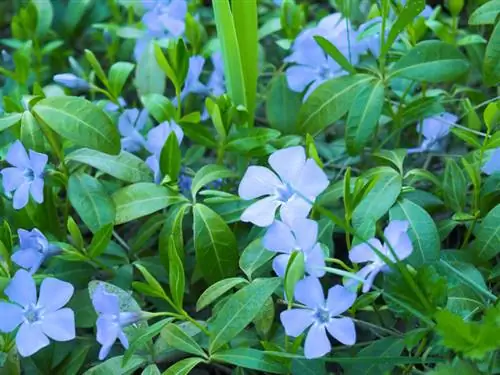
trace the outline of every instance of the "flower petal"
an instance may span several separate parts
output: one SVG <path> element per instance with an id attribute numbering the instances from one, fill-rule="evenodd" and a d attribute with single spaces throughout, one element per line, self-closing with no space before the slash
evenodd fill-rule
<path id="1" fill-rule="evenodd" d="M 322 325 L 315 324 L 311 326 L 311 327 L 307 335 L 304 346 L 304 351 L 305 357 L 309 359 L 318 358 L 323 356 L 331 351 L 331 344 L 326 334 L 326 328 Z"/>
<path id="2" fill-rule="evenodd" d="M 317 77 L 317 70 L 311 67 L 302 65 L 295 65 L 290 67 L 286 71 L 286 76 L 288 85 L 291 90 L 298 93 L 303 92 L 310 83 L 314 81 Z"/>
<path id="3" fill-rule="evenodd" d="M 292 337 L 296 337 L 302 334 L 306 328 L 313 324 L 314 320 L 314 311 L 306 309 L 292 309 L 283 311 L 280 315 L 280 319 L 283 326 L 287 335 Z"/>
<path id="4" fill-rule="evenodd" d="M 270 195 L 275 193 L 276 189 L 283 185 L 275 174 L 270 169 L 259 166 L 250 166 L 245 173 L 241 181 L 238 189 L 238 193 L 241 198 L 247 200 L 257 198 L 266 195 Z"/>
<path id="5" fill-rule="evenodd" d="M 344 317 L 342 318 L 335 318 L 331 320 L 327 326 L 327 330 L 334 338 L 340 342 L 345 345 L 353 345 L 356 341 L 356 333 L 354 324 L 353 320 L 349 318 Z"/>
<path id="6" fill-rule="evenodd" d="M 281 206 L 280 212 L 280 216 L 283 222 L 287 223 L 287 224 L 291 223 L 298 218 L 303 218 L 307 217 L 312 207 L 309 203 L 295 194 L 291 198 Z"/>
<path id="7" fill-rule="evenodd" d="M 273 259 L 272 267 L 276 274 L 281 277 L 284 277 L 285 275 L 289 260 L 291 256 L 290 254 L 280 254 Z"/>
<path id="8" fill-rule="evenodd" d="M 118 120 L 118 127 L 119 131 L 122 136 L 130 136 L 135 130 L 135 125 L 138 119 L 139 115 L 139 110 L 134 108 L 135 109 L 126 109 L 120 116 Z"/>
<path id="9" fill-rule="evenodd" d="M 401 234 L 398 240 L 394 245 L 393 249 L 397 256 L 399 260 L 403 260 L 407 258 L 412 253 L 413 249 L 412 241 L 407 233 L 401 233 Z M 390 255 L 389 257 L 393 260 L 392 252 L 388 249 Z"/>
<path id="10" fill-rule="evenodd" d="M 278 174 L 282 181 L 287 182 L 293 182 L 304 166 L 306 160 L 305 151 L 302 146 L 295 146 L 276 151 L 272 154 L 270 156 L 268 160 L 270 165 L 273 169 Z"/>
<path id="11" fill-rule="evenodd" d="M 323 289 L 319 280 L 320 279 L 310 276 L 299 281 L 296 285 L 295 290 L 295 296 L 296 300 L 312 309 L 315 309 L 319 307 L 323 307 L 325 300 L 324 296 Z"/>
<path id="12" fill-rule="evenodd" d="M 12 332 L 15 329 L 23 322 L 23 309 L 18 306 L 13 304 L 0 301 L 0 331 L 6 333 Z"/>
<path id="13" fill-rule="evenodd" d="M 42 322 L 42 329 L 45 334 L 52 339 L 58 341 L 69 341 L 75 339 L 75 318 L 73 310 L 69 308 L 64 308 L 59 310 L 45 314 Z"/>
<path id="14" fill-rule="evenodd" d="M 384 236 L 387 242 L 388 242 L 394 247 L 397 242 L 398 241 L 401 234 L 407 232 L 409 225 L 408 221 L 400 220 L 392 220 L 387 226 L 384 231 Z"/>
<path id="15" fill-rule="evenodd" d="M 291 224 L 291 228 L 295 236 L 297 244 L 303 251 L 307 251 L 313 248 L 317 244 L 318 225 L 316 221 L 304 218 L 295 218 Z"/>
<path id="16" fill-rule="evenodd" d="M 6 192 L 10 192 L 15 190 L 19 188 L 25 181 L 24 173 L 23 170 L 15 167 L 9 167 L 2 170 L 1 172 L 3 179 L 3 187 Z"/>
<path id="17" fill-rule="evenodd" d="M 45 154 L 39 153 L 32 150 L 29 150 L 30 165 L 36 177 L 40 177 L 43 173 L 48 160 L 48 156 Z"/>
<path id="18" fill-rule="evenodd" d="M 44 185 L 44 180 L 41 178 L 35 178 L 30 185 L 30 192 L 35 202 L 39 203 L 43 203 L 44 197 L 44 191 L 43 193 Z"/>
<path id="19" fill-rule="evenodd" d="M 362 288 L 362 292 L 365 293 L 369 291 L 371 289 L 375 279 L 378 274 L 383 266 L 382 264 L 382 266 L 372 267 L 371 271 L 368 273 Z M 369 267 L 371 266 L 366 266 Z"/>
<path id="20" fill-rule="evenodd" d="M 380 259 L 379 258 L 372 248 L 366 243 L 362 243 L 353 247 L 349 252 L 349 258 L 353 263 L 374 262 Z M 383 247 L 379 240 L 375 238 L 373 238 L 368 241 L 372 246 L 376 248 L 381 252 L 383 252 Z"/>
<path id="21" fill-rule="evenodd" d="M 24 208 L 28 203 L 29 199 L 30 185 L 31 184 L 26 182 L 24 183 L 18 187 L 14 194 L 13 199 L 13 208 L 17 210 Z"/>
<path id="22" fill-rule="evenodd" d="M 328 187 L 329 183 L 328 177 L 326 175 L 323 170 L 319 167 L 314 159 L 308 159 L 305 163 L 303 167 L 293 180 L 292 185 L 295 190 L 299 192 L 303 195 L 313 200 Z"/>
<path id="23" fill-rule="evenodd" d="M 327 299 L 327 306 L 329 311 L 332 316 L 337 316 L 344 312 L 352 306 L 357 297 L 356 293 L 352 292 L 346 288 L 340 285 L 336 285 L 329 289 Z"/>
<path id="24" fill-rule="evenodd" d="M 291 229 L 287 225 L 280 221 L 276 220 L 267 230 L 263 238 L 262 242 L 264 247 L 269 250 L 276 252 L 289 253 L 296 248 L 296 241 L 293 235 Z"/>
<path id="25" fill-rule="evenodd" d="M 493 151 L 493 152 L 489 160 L 486 162 L 482 168 L 483 173 L 490 175 L 497 172 L 500 172 L 500 146 Z"/>
<path id="26" fill-rule="evenodd" d="M 23 145 L 19 140 L 16 140 L 9 149 L 5 158 L 5 160 L 15 167 L 22 169 L 31 169 L 31 164 L 27 154 L 26 150 Z"/>
<path id="27" fill-rule="evenodd" d="M 52 312 L 56 311 L 60 309 L 68 303 L 72 296 L 74 292 L 74 287 L 70 283 L 50 277 L 43 280 L 40 289 L 40 293 L 38 301 L 38 305 L 43 306 L 47 311 Z"/>
<path id="28" fill-rule="evenodd" d="M 40 324 L 33 324 L 23 323 L 17 333 L 16 338 L 16 343 L 19 354 L 23 357 L 27 357 L 32 355 L 50 344 L 48 337 L 43 333 Z"/>
<path id="29" fill-rule="evenodd" d="M 4 294 L 8 296 L 10 300 L 18 304 L 23 307 L 36 303 L 36 287 L 35 282 L 30 274 L 25 270 L 22 269 L 17 271 L 8 286 L 4 289 Z"/>
<path id="30" fill-rule="evenodd" d="M 306 257 L 305 268 L 308 274 L 315 277 L 319 278 L 324 276 L 326 272 L 324 269 L 325 265 L 325 256 L 321 247 L 318 243 L 317 245 L 313 247 L 310 251 L 306 253 Z"/>
<path id="31" fill-rule="evenodd" d="M 24 249 L 16 251 L 11 257 L 12 261 L 19 266 L 26 269 L 31 269 L 34 267 L 39 267 L 43 261 L 44 257 L 40 252 L 30 248 L 28 249 Z M 32 275 L 37 270 L 31 270 Z"/>
<path id="32" fill-rule="evenodd" d="M 241 216 L 240 220 L 244 222 L 250 222 L 258 226 L 262 227 L 266 227 L 271 225 L 275 219 L 276 210 L 281 203 L 271 196 L 260 200 L 254 203 L 245 209 Z"/>
<path id="33" fill-rule="evenodd" d="M 104 287 L 100 283 L 95 290 L 92 296 L 92 302 L 95 309 L 97 313 L 102 314 L 107 314 L 116 315 L 120 313 L 120 308 L 119 299 L 117 295 L 107 292 Z"/>
<path id="34" fill-rule="evenodd" d="M 110 343 L 112 344 L 103 345 L 100 350 L 99 353 L 98 357 L 101 361 L 105 359 L 108 356 L 111 349 L 114 343 Z"/>
<path id="35" fill-rule="evenodd" d="M 96 327 L 97 331 L 96 334 L 96 338 L 97 342 L 104 346 L 112 345 L 116 340 L 121 330 L 120 326 L 109 317 L 109 315 L 103 315 L 99 316 L 96 322 Z"/>

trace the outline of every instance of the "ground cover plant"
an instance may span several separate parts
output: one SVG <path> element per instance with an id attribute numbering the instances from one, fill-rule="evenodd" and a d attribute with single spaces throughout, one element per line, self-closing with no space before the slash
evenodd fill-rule
<path id="1" fill-rule="evenodd" d="M 500 1 L 346 0 L 315 1 L 273 0 L 16 0 L 1 2 L 0 139 L 0 374 L 117 374 L 295 374 L 500 374 L 500 307 L 498 299 L 500 272 Z"/>

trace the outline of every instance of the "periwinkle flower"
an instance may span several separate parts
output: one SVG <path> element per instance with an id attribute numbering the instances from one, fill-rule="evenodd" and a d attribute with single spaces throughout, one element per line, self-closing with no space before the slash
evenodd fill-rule
<path id="1" fill-rule="evenodd" d="M 212 53 L 211 59 L 213 66 L 213 71 L 210 76 L 207 85 L 207 89 L 209 94 L 216 97 L 222 95 L 225 91 L 225 87 L 224 68 L 222 55 L 220 51 Z"/>
<path id="2" fill-rule="evenodd" d="M 379 272 L 387 272 L 391 270 L 384 260 L 379 257 L 372 247 L 376 249 L 391 261 L 395 262 L 406 259 L 412 253 L 413 249 L 412 243 L 407 232 L 409 225 L 408 221 L 392 220 L 384 230 L 384 236 L 388 242 L 383 244 L 376 238 L 372 238 L 367 243 L 363 243 L 353 247 L 349 252 L 349 259 L 354 263 L 369 263 L 356 273 L 357 277 L 364 280 L 362 290 L 364 294 L 371 289 L 375 278 Z M 346 286 L 351 287 L 358 285 L 356 280 L 351 279 L 347 281 Z M 391 247 L 397 258 L 394 257 Z"/>
<path id="3" fill-rule="evenodd" d="M 378 17 L 371 19 L 360 25 L 358 32 L 358 39 L 357 44 L 359 47 L 361 52 L 368 50 L 373 54 L 373 56 L 378 58 L 380 54 L 380 39 L 381 29 L 382 17 Z M 389 34 L 389 29 L 387 29 L 385 34 Z"/>
<path id="4" fill-rule="evenodd" d="M 184 33 L 185 27 L 185 18 L 187 11 L 187 2 L 184 0 L 157 0 L 155 1 L 143 0 L 143 5 L 146 11 L 142 18 L 143 23 L 150 32 L 162 32 L 166 31 L 174 37 L 179 37 Z"/>
<path id="5" fill-rule="evenodd" d="M 85 80 L 71 73 L 64 73 L 62 74 L 58 74 L 53 77 L 54 82 L 67 88 L 78 90 L 85 90 L 89 89 L 89 83 Z"/>
<path id="6" fill-rule="evenodd" d="M 162 179 L 162 176 L 160 168 L 159 159 L 159 154 L 158 156 L 154 154 L 146 158 L 145 162 L 148 167 L 150 168 L 153 173 L 153 180 L 156 184 L 160 184 Z"/>
<path id="7" fill-rule="evenodd" d="M 178 140 L 179 145 L 182 141 L 183 137 L 183 133 L 182 128 L 172 120 L 170 121 L 165 121 L 153 128 L 148 132 L 147 137 L 146 147 L 149 152 L 158 156 L 159 158 L 161 151 L 171 132 L 174 132 Z"/>
<path id="8" fill-rule="evenodd" d="M 337 285 L 329 289 L 327 297 L 325 301 L 322 287 L 318 279 L 313 277 L 307 277 L 297 283 L 294 294 L 297 301 L 305 305 L 305 308 L 296 308 L 284 311 L 280 315 L 280 319 L 288 336 L 296 337 L 301 335 L 309 326 L 310 328 L 305 339 L 304 350 L 305 357 L 309 359 L 316 358 L 323 356 L 331 351 L 331 344 L 327 336 L 326 331 L 337 340 L 345 345 L 353 345 L 356 341 L 356 333 L 353 319 L 339 316 L 352 306 L 356 298 L 356 294 L 341 286 Z"/>
<path id="9" fill-rule="evenodd" d="M 59 253 L 59 249 L 52 245 L 50 245 L 46 237 L 38 229 L 34 228 L 31 232 L 23 229 L 18 229 L 18 235 L 20 244 L 20 248 L 11 256 L 12 261 L 21 267 L 29 270 L 30 274 L 36 273 L 39 268 L 44 261 L 44 260 L 53 255 Z"/>
<path id="10" fill-rule="evenodd" d="M 73 295 L 74 289 L 71 284 L 54 278 L 47 278 L 42 281 L 38 301 L 35 282 L 30 274 L 25 270 L 18 270 L 4 292 L 12 303 L 0 301 L 0 332 L 12 332 L 19 326 L 16 336 L 16 345 L 21 356 L 25 357 L 30 356 L 50 344 L 50 338 L 56 341 L 69 341 L 75 338 L 75 319 L 73 309 L 63 308 Z"/>
<path id="11" fill-rule="evenodd" d="M 485 174 L 490 175 L 494 173 L 500 172 L 500 147 L 497 147 L 493 152 L 490 158 L 484 165 L 482 168 L 482 170 Z"/>
<path id="12" fill-rule="evenodd" d="M 424 139 L 418 148 L 409 149 L 408 153 L 431 151 L 440 151 L 442 148 L 442 141 L 449 133 L 451 126 L 457 121 L 458 117 L 449 113 L 445 112 L 425 119 L 417 125 L 417 132 L 421 133 Z"/>
<path id="13" fill-rule="evenodd" d="M 120 107 L 124 108 L 127 104 L 124 98 L 123 97 L 119 97 L 118 100 L 118 104 L 115 103 L 110 101 L 104 106 L 104 110 L 108 112 L 117 112 L 120 108 Z"/>
<path id="14" fill-rule="evenodd" d="M 118 120 L 118 128 L 122 137 L 121 141 L 122 149 L 131 152 L 136 152 L 141 150 L 146 144 L 144 137 L 141 133 L 141 131 L 146 125 L 148 118 L 148 111 L 144 109 L 140 111 L 137 109 L 126 109 L 120 116 Z"/>
<path id="15" fill-rule="evenodd" d="M 15 141 L 9 149 L 6 156 L 6 161 L 10 163 L 13 167 L 4 168 L 1 172 L 3 179 L 3 187 L 6 192 L 14 192 L 13 199 L 13 207 L 17 210 L 23 208 L 28 203 L 30 194 L 37 203 L 43 203 L 44 173 L 44 169 L 48 160 L 48 156 L 31 150 L 27 154 L 26 150 L 20 141 Z"/>
<path id="16" fill-rule="evenodd" d="M 129 345 L 128 339 L 123 330 L 123 328 L 139 321 L 142 317 L 140 312 L 120 312 L 120 306 L 119 299 L 117 295 L 107 292 L 103 286 L 99 285 L 95 290 L 92 296 L 92 302 L 95 310 L 98 314 L 98 318 L 96 324 L 97 331 L 96 336 L 97 342 L 102 345 L 99 354 L 99 359 L 102 360 L 106 358 L 117 338 L 126 350 Z"/>
<path id="17" fill-rule="evenodd" d="M 318 226 L 317 222 L 309 219 L 301 218 L 295 218 L 289 226 L 281 221 L 275 221 L 268 229 L 263 239 L 263 243 L 264 247 L 273 252 L 282 253 L 274 258 L 273 263 L 273 269 L 280 277 L 284 277 L 289 260 L 294 251 L 298 251 L 303 252 L 306 272 L 310 275 L 316 277 L 322 277 L 325 273 L 325 263 L 324 254 L 320 244 L 317 242 Z"/>
<path id="18" fill-rule="evenodd" d="M 253 199 L 265 196 L 266 197 L 249 206 L 241 215 L 241 221 L 250 222 L 261 227 L 267 227 L 273 223 L 276 211 L 280 206 L 280 215 L 282 220 L 289 223 L 293 222 L 293 218 L 303 218 L 308 215 L 312 207 L 310 203 L 303 198 L 305 198 L 313 203 L 317 196 L 326 189 L 329 183 L 326 175 L 312 158 L 306 159 L 305 149 L 299 145 L 275 151 L 268 159 L 270 166 L 278 175 L 268 168 L 260 166 L 250 166 L 241 180 L 238 191 L 240 197 L 245 200 Z"/>
<path id="19" fill-rule="evenodd" d="M 206 93 L 207 89 L 205 85 L 200 82 L 200 77 L 205 63 L 205 59 L 201 56 L 191 56 L 189 59 L 189 67 L 183 89 L 180 96 L 182 101 L 190 93 L 198 94 L 202 94 Z"/>

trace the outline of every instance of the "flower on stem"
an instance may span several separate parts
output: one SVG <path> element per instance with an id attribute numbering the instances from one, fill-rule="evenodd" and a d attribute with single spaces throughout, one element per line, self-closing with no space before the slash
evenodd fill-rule
<path id="1" fill-rule="evenodd" d="M 59 253 L 59 249 L 49 244 L 47 238 L 36 228 L 31 231 L 29 231 L 22 229 L 18 229 L 18 235 L 20 244 L 20 248 L 11 257 L 12 261 L 21 267 L 29 270 L 30 274 L 36 273 L 39 268 L 44 261 L 44 260 L 53 255 Z"/>
<path id="2" fill-rule="evenodd" d="M 19 326 L 16 336 L 16 345 L 21 356 L 25 357 L 30 356 L 50 344 L 50 338 L 56 341 L 69 341 L 75 338 L 75 321 L 73 309 L 63 308 L 73 295 L 74 289 L 71 284 L 54 278 L 47 278 L 42 281 L 38 301 L 35 282 L 30 274 L 25 270 L 18 270 L 4 292 L 12 303 L 0 301 L 0 332 L 12 332 Z"/>
<path id="3" fill-rule="evenodd" d="M 329 289 L 327 297 L 325 301 L 322 287 L 319 280 L 313 277 L 307 277 L 297 283 L 295 290 L 295 299 L 306 306 L 303 308 L 295 308 L 284 311 L 280 314 L 280 319 L 288 336 L 296 337 L 301 335 L 309 327 L 304 346 L 305 357 L 309 359 L 316 358 L 323 356 L 331 351 L 331 344 L 327 336 L 326 331 L 344 345 L 353 345 L 356 341 L 356 333 L 353 319 L 339 316 L 352 306 L 357 295 L 341 285 L 337 285 Z"/>
<path id="4" fill-rule="evenodd" d="M 318 226 L 317 222 L 309 219 L 301 218 L 296 218 L 289 226 L 281 221 L 275 221 L 269 228 L 264 236 L 263 241 L 264 247 L 273 252 L 282 253 L 274 258 L 273 263 L 273 269 L 280 277 L 284 277 L 288 263 L 293 251 L 300 251 L 304 253 L 305 270 L 310 275 L 316 277 L 322 277 L 325 273 L 325 258 L 321 245 L 317 242 Z"/>
<path id="5" fill-rule="evenodd" d="M 124 108 L 127 104 L 124 98 L 123 97 L 119 97 L 118 100 L 118 104 L 114 103 L 115 102 L 110 101 L 105 105 L 103 109 L 108 112 L 117 112 L 120 108 L 120 107 Z"/>
<path id="6" fill-rule="evenodd" d="M 266 227 L 272 224 L 275 218 L 276 211 L 280 206 L 280 214 L 282 221 L 292 223 L 294 218 L 303 218 L 308 215 L 312 207 L 310 203 L 304 199 L 305 198 L 313 203 L 317 196 L 326 189 L 329 183 L 326 175 L 312 158 L 306 159 L 304 147 L 296 146 L 279 150 L 273 153 L 268 160 L 271 167 L 278 175 L 268 168 L 260 166 L 250 166 L 241 180 L 238 191 L 240 197 L 245 200 L 253 199 L 265 196 L 266 197 L 249 206 L 241 215 L 241 221 L 250 222 L 261 227 Z"/>
<path id="7" fill-rule="evenodd" d="M 98 343 L 102 345 L 99 355 L 99 359 L 102 360 L 106 358 L 117 338 L 126 350 L 129 345 L 128 339 L 123 330 L 123 328 L 139 321 L 142 317 L 142 312 L 120 312 L 120 306 L 119 299 L 117 295 L 107 292 L 103 285 L 98 285 L 92 296 L 92 301 L 95 311 L 99 314 L 96 324 L 97 329 L 96 338 Z"/>
<path id="8" fill-rule="evenodd" d="M 451 125 L 457 121 L 457 116 L 446 112 L 445 112 L 438 115 L 425 119 L 417 125 L 417 130 L 424 138 L 421 145 L 417 148 L 409 149 L 408 153 L 431 151 L 439 151 L 443 148 L 442 141 L 449 133 Z"/>
<path id="9" fill-rule="evenodd" d="M 408 221 L 392 220 L 384 231 L 384 236 L 387 242 L 383 245 L 378 239 L 374 238 L 370 239 L 367 243 L 363 243 L 353 247 L 349 252 L 349 259 L 354 263 L 361 263 L 370 262 L 355 274 L 359 277 L 364 280 L 362 290 L 364 294 L 371 289 L 375 278 L 379 272 L 388 272 L 390 269 L 383 259 L 373 250 L 372 246 L 392 262 L 395 262 L 406 259 L 412 253 L 413 249 L 412 243 L 407 232 L 409 225 Z M 353 279 L 347 281 L 346 286 L 351 287 L 357 286 L 359 282 Z M 394 252 L 397 258 L 395 258 L 393 252 Z"/>
<path id="10" fill-rule="evenodd" d="M 183 89 L 180 94 L 181 100 L 184 100 L 187 95 L 191 93 L 198 94 L 204 94 L 207 92 L 207 88 L 204 84 L 200 82 L 200 77 L 205 63 L 205 59 L 201 56 L 191 56 L 189 59 L 189 65 L 187 74 Z M 171 102 L 175 105 L 177 105 L 177 98 Z"/>
<path id="11" fill-rule="evenodd" d="M 9 167 L 4 169 L 0 172 L 3 177 L 3 187 L 6 192 L 14 192 L 13 199 L 13 207 L 17 210 L 25 207 L 29 200 L 30 194 L 37 203 L 43 203 L 44 173 L 44 169 L 48 160 L 48 156 L 31 150 L 27 154 L 26 150 L 20 141 L 15 141 L 9 149 L 6 156 L 6 161 L 10 163 L 13 167 Z"/>
<path id="12" fill-rule="evenodd" d="M 500 172 L 500 146 L 493 151 L 493 152 L 490 158 L 484 165 L 482 168 L 482 170 L 485 174 L 489 175 Z"/>
<path id="13" fill-rule="evenodd" d="M 136 152 L 141 150 L 146 144 L 144 137 L 141 133 L 141 131 L 146 125 L 148 118 L 148 111 L 144 109 L 140 111 L 137 109 L 126 109 L 120 116 L 118 122 L 118 127 L 119 131 L 122 136 L 121 143 L 123 151 Z"/>
<path id="14" fill-rule="evenodd" d="M 58 74 L 53 77 L 54 82 L 67 88 L 76 90 L 80 90 L 84 91 L 89 89 L 89 83 L 85 80 L 71 73 L 65 73 L 61 74 Z"/>

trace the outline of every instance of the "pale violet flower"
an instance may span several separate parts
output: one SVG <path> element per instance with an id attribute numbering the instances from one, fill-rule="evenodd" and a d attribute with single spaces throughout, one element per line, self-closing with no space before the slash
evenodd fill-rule
<path id="1" fill-rule="evenodd" d="M 327 331 L 338 341 L 345 345 L 353 345 L 356 341 L 356 333 L 354 323 L 351 318 L 339 316 L 352 306 L 357 295 L 341 285 L 337 285 L 329 289 L 327 297 L 325 301 L 322 287 L 319 280 L 313 277 L 307 277 L 297 283 L 295 290 L 295 299 L 306 306 L 303 308 L 295 308 L 284 311 L 280 314 L 280 319 L 288 336 L 296 337 L 301 335 L 310 326 L 305 340 L 304 349 L 305 357 L 309 359 L 321 357 L 331 351 L 331 344 L 327 336 Z"/>
<path id="2" fill-rule="evenodd" d="M 19 249 L 15 252 L 13 254 L 11 258 L 14 263 L 25 269 L 29 270 L 30 274 L 34 274 L 39 268 L 46 258 L 59 253 L 60 251 L 57 247 L 50 245 L 47 239 L 39 230 L 35 228 L 31 232 L 23 229 L 18 229 L 18 234 L 20 245 Z"/>
<path id="3" fill-rule="evenodd" d="M 160 184 L 162 179 L 162 174 L 160 169 L 159 158 L 159 154 L 158 156 L 154 154 L 146 158 L 145 162 L 148 167 L 150 168 L 153 173 L 153 180 L 156 184 Z"/>
<path id="4" fill-rule="evenodd" d="M 92 302 L 95 310 L 98 314 L 96 325 L 97 330 L 96 337 L 97 342 L 102 345 L 99 354 L 99 359 L 102 360 L 106 358 L 117 338 L 126 350 L 129 345 L 128 339 L 123 330 L 123 328 L 139 321 L 142 316 L 141 312 L 120 312 L 120 306 L 119 299 L 117 295 L 107 292 L 103 286 L 99 285 L 95 290 L 92 296 Z"/>
<path id="5" fill-rule="evenodd" d="M 89 86 L 88 82 L 72 73 L 65 73 L 61 74 L 58 74 L 53 77 L 54 82 L 55 82 L 60 85 L 71 89 L 80 90 L 86 90 L 90 87 Z"/>
<path id="6" fill-rule="evenodd" d="M 212 54 L 211 59 L 213 66 L 213 71 L 210 76 L 207 85 L 208 93 L 213 96 L 217 97 L 222 95 L 225 91 L 225 86 L 224 69 L 223 60 L 221 52 L 217 51 Z"/>
<path id="7" fill-rule="evenodd" d="M 485 174 L 489 175 L 500 172 L 500 146 L 493 151 L 493 152 L 490 158 L 484 165 L 482 168 L 482 170 Z"/>
<path id="8" fill-rule="evenodd" d="M 141 150 L 146 144 L 144 137 L 141 133 L 147 123 L 148 117 L 148 112 L 144 109 L 140 111 L 137 109 L 126 109 L 120 116 L 118 120 L 118 128 L 122 137 L 121 141 L 122 149 L 131 152 L 136 152 Z"/>
<path id="9" fill-rule="evenodd" d="M 189 93 L 200 94 L 205 94 L 207 90 L 206 86 L 200 82 L 200 77 L 205 63 L 205 59 L 201 56 L 191 56 L 189 59 L 189 67 L 183 89 L 180 96 L 182 101 Z"/>
<path id="10" fill-rule="evenodd" d="M 382 17 L 377 17 L 372 19 L 371 19 L 360 25 L 358 32 L 358 38 L 357 45 L 361 47 L 361 50 L 368 50 L 372 53 L 374 57 L 378 57 L 380 54 L 380 43 L 381 27 Z M 386 29 L 386 35 L 389 31 L 389 28 Z"/>
<path id="11" fill-rule="evenodd" d="M 6 156 L 6 161 L 10 163 L 13 167 L 4 168 L 1 172 L 3 179 L 3 188 L 8 193 L 14 192 L 13 197 L 13 207 L 17 210 L 25 207 L 29 200 L 30 193 L 36 203 L 43 203 L 44 173 L 44 169 L 48 160 L 48 156 L 31 150 L 27 154 L 26 150 L 20 141 L 15 141 L 9 149 Z"/>
<path id="12" fill-rule="evenodd" d="M 0 331 L 7 333 L 19 328 L 16 335 L 16 346 L 21 356 L 28 357 L 50 344 L 50 338 L 56 341 L 69 341 L 75 338 L 75 319 L 73 310 L 64 307 L 73 295 L 74 289 L 71 284 L 54 278 L 46 278 L 42 281 L 38 301 L 35 282 L 30 274 L 24 270 L 18 270 L 4 292 L 12 303 L 0 301 Z"/>
<path id="13" fill-rule="evenodd" d="M 110 112 L 117 112 L 120 108 L 120 107 L 124 108 L 127 104 L 124 98 L 123 97 L 119 97 L 118 100 L 118 104 L 115 103 L 110 101 L 104 106 L 104 110 Z"/>
<path id="14" fill-rule="evenodd" d="M 280 277 L 284 277 L 288 263 L 293 251 L 300 251 L 304 253 L 305 269 L 308 274 L 315 277 L 322 277 L 325 273 L 325 257 L 321 245 L 317 242 L 318 228 L 318 223 L 310 219 L 300 218 L 295 218 L 289 226 L 281 221 L 275 221 L 268 229 L 263 239 L 263 244 L 265 248 L 273 252 L 282 253 L 274 258 L 273 263 L 273 269 Z"/>
<path id="15" fill-rule="evenodd" d="M 365 293 L 370 290 L 376 277 L 379 272 L 387 272 L 391 270 L 384 260 L 379 257 L 372 247 L 376 249 L 391 261 L 396 262 L 406 259 L 412 253 L 413 249 L 411 240 L 407 232 L 409 225 L 408 221 L 392 220 L 384 230 L 384 236 L 387 242 L 383 244 L 376 238 L 372 238 L 367 243 L 363 243 L 353 247 L 349 252 L 349 259 L 354 263 L 369 263 L 356 273 L 356 276 L 364 280 L 362 290 Z M 351 279 L 347 281 L 346 286 L 351 287 L 358 285 L 358 281 Z M 394 257 L 391 247 L 395 254 L 397 258 Z"/>
<path id="16" fill-rule="evenodd" d="M 440 151 L 443 147 L 442 143 L 444 139 L 449 134 L 451 126 L 458 120 L 458 117 L 452 114 L 445 112 L 438 115 L 427 118 L 417 125 L 417 130 L 423 137 L 421 145 L 416 148 L 409 149 L 408 153 L 431 151 Z"/>
<path id="17" fill-rule="evenodd" d="M 241 221 L 250 222 L 261 227 L 266 227 L 272 224 L 275 218 L 276 211 L 280 206 L 280 215 L 282 220 L 289 223 L 293 222 L 293 218 L 303 218 L 308 215 L 312 207 L 310 203 L 305 198 L 313 203 L 317 196 L 326 189 L 329 183 L 326 175 L 312 158 L 306 159 L 304 147 L 296 146 L 279 150 L 273 153 L 268 160 L 271 167 L 277 174 L 265 167 L 259 166 L 250 166 L 245 173 L 240 183 L 238 191 L 239 195 L 242 199 L 247 200 L 264 197 L 251 205 L 241 214 Z"/>

